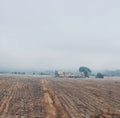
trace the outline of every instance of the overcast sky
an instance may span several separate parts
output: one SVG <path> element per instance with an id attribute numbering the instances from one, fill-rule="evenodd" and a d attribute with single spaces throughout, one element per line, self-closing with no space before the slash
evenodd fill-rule
<path id="1" fill-rule="evenodd" d="M 0 69 L 27 69 L 31 70 L 52 69 L 78 69 L 79 67 L 84 65 L 89 67 L 92 69 L 120 69 L 120 0 L 0 0 Z"/>

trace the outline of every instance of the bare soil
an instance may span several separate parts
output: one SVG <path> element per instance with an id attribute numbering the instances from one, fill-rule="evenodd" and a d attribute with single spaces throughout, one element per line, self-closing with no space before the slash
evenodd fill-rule
<path id="1" fill-rule="evenodd" d="M 0 76 L 0 118 L 96 118 L 110 118 L 114 117 L 115 118 L 119 118 L 120 110 L 120 78 L 114 78 L 96 79 L 92 78 L 86 79 L 77 79 L 61 78 L 57 78 L 45 76 L 23 76 L 3 75 L 5 76 Z"/>

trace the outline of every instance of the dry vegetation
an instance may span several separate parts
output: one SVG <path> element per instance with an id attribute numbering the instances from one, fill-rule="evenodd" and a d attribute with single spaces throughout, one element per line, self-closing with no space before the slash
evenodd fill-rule
<path id="1" fill-rule="evenodd" d="M 110 78 L 102 80 L 88 79 L 70 79 L 49 77 L 35 76 L 0 76 L 0 118 L 96 118 L 113 118 L 120 118 L 119 114 L 120 112 L 120 79 L 118 78 L 114 79 Z"/>

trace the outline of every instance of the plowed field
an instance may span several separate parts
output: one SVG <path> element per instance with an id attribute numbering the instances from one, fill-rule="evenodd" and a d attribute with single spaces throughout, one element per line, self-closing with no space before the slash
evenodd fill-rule
<path id="1" fill-rule="evenodd" d="M 76 79 L 62 78 L 58 78 L 43 76 L 21 76 L 5 75 L 1 75 L 0 78 L 0 118 L 93 118 L 102 112 L 108 112 L 113 113 L 115 114 L 120 113 L 120 78 L 93 79 L 92 78 L 88 79 Z"/>

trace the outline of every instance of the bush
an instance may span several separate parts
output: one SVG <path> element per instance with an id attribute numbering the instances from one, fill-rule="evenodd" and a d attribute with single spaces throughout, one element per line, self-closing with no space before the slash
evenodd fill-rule
<path id="1" fill-rule="evenodd" d="M 104 78 L 104 75 L 101 73 L 97 73 L 96 78 Z"/>

